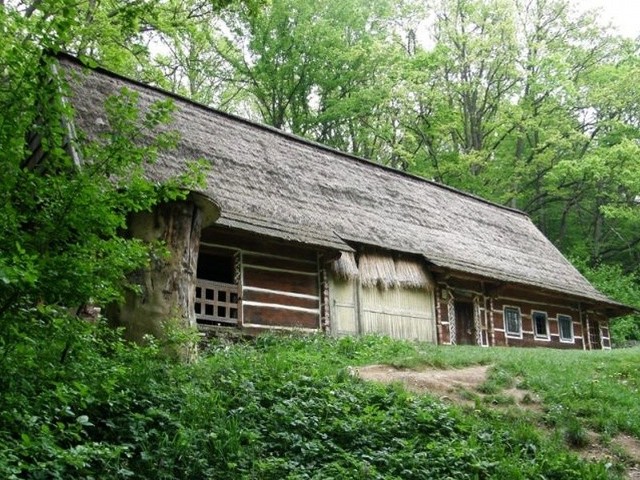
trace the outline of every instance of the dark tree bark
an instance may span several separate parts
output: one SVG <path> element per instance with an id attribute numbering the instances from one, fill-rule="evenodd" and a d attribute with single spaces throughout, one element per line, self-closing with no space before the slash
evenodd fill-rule
<path id="1" fill-rule="evenodd" d="M 148 242 L 161 241 L 169 252 L 168 256 L 155 256 L 151 259 L 149 267 L 139 272 L 133 280 L 140 285 L 142 291 L 138 294 L 130 293 L 123 304 L 115 308 L 112 316 L 119 326 L 125 327 L 125 338 L 141 343 L 145 335 L 152 335 L 158 338 L 165 338 L 167 325 L 172 322 L 177 327 L 195 327 L 196 323 L 194 305 L 196 273 L 201 230 L 203 222 L 203 214 L 201 208 L 191 201 L 169 203 L 158 206 L 153 212 L 142 212 L 131 216 L 129 229 L 132 236 Z"/>

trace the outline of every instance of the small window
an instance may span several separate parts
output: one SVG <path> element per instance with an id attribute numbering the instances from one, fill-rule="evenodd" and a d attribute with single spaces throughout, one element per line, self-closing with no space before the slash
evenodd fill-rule
<path id="1" fill-rule="evenodd" d="M 566 315 L 558 315 L 558 321 L 559 329 L 560 341 L 565 342 L 573 342 L 574 338 L 572 318 Z"/>
<path id="2" fill-rule="evenodd" d="M 534 330 L 535 337 L 538 339 L 549 339 L 548 318 L 546 312 L 532 311 L 532 319 Z"/>
<path id="3" fill-rule="evenodd" d="M 515 336 L 521 338 L 522 334 L 521 329 L 521 316 L 519 308 L 513 307 L 504 307 L 504 316 L 506 332 L 508 336 Z"/>

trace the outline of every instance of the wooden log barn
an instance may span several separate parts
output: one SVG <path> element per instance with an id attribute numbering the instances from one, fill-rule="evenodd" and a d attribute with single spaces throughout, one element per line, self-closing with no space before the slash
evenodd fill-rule
<path id="1" fill-rule="evenodd" d="M 98 68 L 86 68 L 74 57 L 59 55 L 60 69 L 70 81 L 69 100 L 75 111 L 75 128 L 91 138 L 108 128 L 103 106 L 107 98 L 125 89 L 138 93 L 142 110 L 157 100 L 172 99 L 176 108 L 170 128 L 180 133 L 179 146 L 161 157 L 149 170 L 149 178 L 163 180 L 183 171 L 188 161 L 201 158 L 210 163 L 206 185 L 198 194 L 218 210 L 208 221 L 192 222 L 193 211 L 201 211 L 202 202 L 192 202 L 180 254 L 190 258 L 170 272 L 187 293 L 183 318 L 203 331 L 224 327 L 251 332 L 278 330 L 324 331 L 334 335 L 380 334 L 438 344 L 525 346 L 585 349 L 610 349 L 609 319 L 631 311 L 597 291 L 538 230 L 526 214 L 431 181 L 358 158 L 290 134 L 203 106 L 181 97 Z M 133 303 L 134 312 L 124 324 L 140 313 L 147 294 Z M 175 215 L 186 209 L 173 209 Z"/>

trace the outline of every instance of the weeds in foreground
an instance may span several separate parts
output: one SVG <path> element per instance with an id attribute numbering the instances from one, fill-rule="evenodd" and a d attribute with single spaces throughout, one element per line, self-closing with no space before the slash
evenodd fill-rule
<path id="1" fill-rule="evenodd" d="M 545 401 L 549 422 L 562 416 L 551 408 L 564 390 L 587 388 L 579 378 L 565 371 L 565 382 L 556 386 L 561 375 L 550 367 L 574 362 L 573 354 L 547 354 L 545 352 L 511 353 L 506 350 L 430 347 L 374 337 L 333 339 L 322 336 L 264 336 L 246 344 L 213 343 L 199 362 L 191 365 L 169 362 L 154 345 L 142 349 L 125 344 L 115 334 L 99 327 L 80 326 L 65 321 L 50 323 L 30 344 L 21 345 L 5 354 L 0 365 L 3 396 L 0 397 L 0 476 L 4 478 L 320 478 L 422 479 L 423 478 L 612 478 L 616 476 L 605 463 L 584 462 L 564 447 L 561 439 L 540 435 L 527 418 L 505 414 L 481 404 L 475 412 L 448 406 L 428 396 L 414 396 L 398 386 L 373 385 L 350 375 L 347 367 L 415 358 L 415 366 L 422 362 L 440 362 L 444 366 L 492 362 L 499 369 L 493 381 L 507 385 L 524 378 Z M 585 415 L 579 417 L 571 400 L 562 405 L 582 426 L 602 421 Z M 548 376 L 539 377 L 544 367 L 524 368 L 539 353 L 548 370 Z M 633 370 L 621 368 L 626 386 L 636 382 Z M 600 370 L 601 378 L 622 378 L 606 365 Z M 74 345 L 62 362 L 60 353 L 73 333 Z M 615 356 L 595 358 L 593 365 Z M 619 407 L 612 403 L 608 406 L 613 413 Z M 593 389 L 593 396 L 602 395 L 600 389 Z"/>

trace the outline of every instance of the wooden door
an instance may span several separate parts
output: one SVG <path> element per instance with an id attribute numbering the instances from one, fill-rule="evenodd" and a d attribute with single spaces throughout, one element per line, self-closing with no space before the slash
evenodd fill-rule
<path id="1" fill-rule="evenodd" d="M 597 350 L 602 349 L 600 326 L 599 321 L 595 320 L 591 320 L 591 330 L 589 333 L 590 335 L 591 347 L 593 350 Z"/>
<path id="2" fill-rule="evenodd" d="M 456 343 L 460 345 L 476 345 L 476 333 L 475 328 L 473 303 L 465 301 L 456 301 L 454 305 L 456 324 Z"/>

